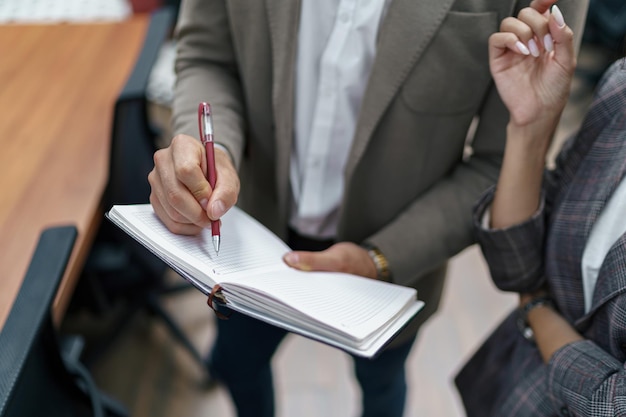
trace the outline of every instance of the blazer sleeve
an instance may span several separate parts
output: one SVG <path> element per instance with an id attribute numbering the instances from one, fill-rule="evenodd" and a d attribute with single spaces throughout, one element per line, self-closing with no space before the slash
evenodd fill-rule
<path id="1" fill-rule="evenodd" d="M 545 234 L 556 196 L 563 182 L 567 182 L 569 177 L 573 175 L 571 159 L 579 156 L 581 150 L 574 148 L 577 135 L 575 134 L 565 142 L 556 159 L 554 169 L 545 169 L 538 209 L 531 217 L 524 221 L 506 228 L 496 229 L 485 227 L 483 219 L 487 211 L 491 206 L 495 195 L 496 185 L 492 186 L 483 193 L 476 203 L 473 210 L 473 225 L 477 242 L 487 263 L 491 276 L 496 287 L 503 291 L 522 292 L 531 292 L 541 287 L 545 283 L 544 268 L 544 250 Z M 571 172 L 564 172 L 567 168 Z"/>
<path id="2" fill-rule="evenodd" d="M 548 389 L 555 407 L 564 404 L 578 415 L 585 416 L 616 416 L 626 414 L 626 366 L 590 340 L 584 340 L 566 345 L 554 354 L 548 366 Z"/>
<path id="3" fill-rule="evenodd" d="M 366 240 L 377 246 L 387 257 L 393 272 L 394 282 L 404 285 L 412 285 L 411 280 L 440 266 L 449 258 L 475 242 L 472 224 L 472 208 L 483 192 L 495 183 L 499 173 L 505 141 L 506 127 L 509 117 L 508 113 L 500 98 L 496 88 L 492 85 L 477 116 L 479 121 L 472 143 L 472 154 L 467 160 L 459 162 L 455 169 L 446 177 L 435 184 L 411 204 L 392 222 Z M 565 0 L 559 3 L 567 22 L 577 34 L 576 44 L 578 49 L 586 15 L 588 0 L 577 1 Z"/>
<path id="4" fill-rule="evenodd" d="M 210 97 L 212 107 L 221 109 L 213 114 L 214 130 L 219 133 L 218 143 L 226 147 L 238 168 L 243 150 L 245 125 L 243 97 L 225 2 L 221 0 L 184 0 L 181 4 L 175 35 L 177 43 L 177 53 L 175 65 L 176 81 L 174 88 L 173 114 L 172 118 L 174 133 L 198 137 L 197 112 L 198 103 Z"/>
<path id="5" fill-rule="evenodd" d="M 473 225 L 477 242 L 487 263 L 491 276 L 496 287 L 503 291 L 522 292 L 531 292 L 538 289 L 545 283 L 544 268 L 545 264 L 544 255 L 545 234 L 556 196 L 563 183 L 568 181 L 573 174 L 572 166 L 576 164 L 570 160 L 580 158 L 581 149 L 575 148 L 577 133 L 565 142 L 555 161 L 555 166 L 553 170 L 546 169 L 544 173 L 538 210 L 527 220 L 509 227 L 500 229 L 494 229 L 484 226 L 483 221 L 485 214 L 492 204 L 496 189 L 495 185 L 486 190 L 478 200 L 473 209 Z"/>
<path id="6" fill-rule="evenodd" d="M 503 229 L 493 229 L 484 227 L 482 220 L 487 209 L 491 207 L 495 191 L 495 185 L 485 193 L 478 202 L 474 211 L 474 227 L 476 231 L 476 237 L 489 268 L 495 286 L 504 291 L 527 292 L 538 289 L 544 282 L 543 242 L 545 233 L 546 215 L 546 203 L 543 191 L 540 200 L 540 207 L 530 218 L 523 222 Z"/>
<path id="7" fill-rule="evenodd" d="M 494 183 L 497 179 L 502 159 L 506 121 L 508 114 L 497 93 L 495 86 L 492 85 L 480 112 L 481 123 L 472 146 L 472 156 L 466 160 L 460 160 L 451 173 L 437 182 L 428 190 L 416 199 L 392 222 L 367 239 L 382 251 L 388 259 L 396 283 L 403 285 L 414 285 L 413 280 L 439 267 L 452 256 L 459 252 L 474 242 L 472 231 L 471 214 L 472 206 L 482 192 Z"/>

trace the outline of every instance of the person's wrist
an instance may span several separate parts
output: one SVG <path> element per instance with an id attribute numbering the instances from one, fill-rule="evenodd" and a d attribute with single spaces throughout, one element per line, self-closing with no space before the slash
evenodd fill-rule
<path id="1" fill-rule="evenodd" d="M 550 127 L 532 126 L 528 125 L 522 126 L 516 125 L 511 122 L 507 128 L 507 140 L 504 158 L 508 166 L 518 170 L 522 170 L 540 175 L 542 175 L 546 161 L 546 157 L 550 148 L 552 141 L 554 129 Z"/>
<path id="2" fill-rule="evenodd" d="M 540 294 L 542 295 L 535 296 L 524 302 L 518 309 L 518 315 L 517 322 L 518 328 L 525 339 L 534 342 L 534 333 L 528 321 L 528 317 L 531 312 L 538 308 L 548 308 L 555 309 L 555 305 L 553 299 L 549 296 L 545 294 Z"/>
<path id="3" fill-rule="evenodd" d="M 520 125 L 511 120 L 507 126 L 507 147 L 511 146 L 511 142 L 516 144 L 517 151 L 526 151 L 535 154 L 539 151 L 543 151 L 547 149 L 550 143 L 556 128 L 556 121 L 541 120 L 536 122 Z"/>
<path id="4" fill-rule="evenodd" d="M 375 246 L 368 243 L 364 243 L 360 246 L 367 251 L 367 253 L 373 262 L 376 268 L 376 279 L 382 281 L 391 282 L 391 275 L 387 259 L 381 251 Z"/>

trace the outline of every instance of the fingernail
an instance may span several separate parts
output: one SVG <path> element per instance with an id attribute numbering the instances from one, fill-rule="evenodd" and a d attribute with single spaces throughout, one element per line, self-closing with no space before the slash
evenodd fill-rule
<path id="1" fill-rule="evenodd" d="M 218 219 L 222 217 L 224 215 L 225 211 L 225 207 L 222 201 L 218 200 L 212 204 L 211 209 L 212 218 L 214 219 Z"/>
<path id="2" fill-rule="evenodd" d="M 554 16 L 558 26 L 561 28 L 565 26 L 565 23 L 564 18 L 562 13 L 556 4 L 552 6 L 551 12 Z"/>
<path id="3" fill-rule="evenodd" d="M 523 54 L 524 55 L 529 55 L 530 53 L 530 52 L 526 46 L 520 41 L 517 41 L 516 44 L 517 49 L 518 47 L 519 52 Z"/>
<path id="4" fill-rule="evenodd" d="M 289 266 L 295 269 L 308 272 L 313 270 L 311 266 L 301 262 L 301 260 L 298 254 L 293 252 L 288 252 L 290 253 L 285 254 L 283 258 L 284 262 Z"/>
<path id="5" fill-rule="evenodd" d="M 543 40 L 545 49 L 549 52 L 553 51 L 554 47 L 554 42 L 552 37 L 549 33 L 545 35 Z"/>
<path id="6" fill-rule="evenodd" d="M 292 252 L 288 252 L 283 258 L 286 263 L 291 266 L 295 266 L 297 265 L 299 261 L 299 257 L 296 253 Z"/>
<path id="7" fill-rule="evenodd" d="M 203 200 L 199 200 L 201 201 L 199 202 L 202 208 L 202 209 L 206 211 L 208 203 L 208 199 L 201 199 Z"/>
<path id="8" fill-rule="evenodd" d="M 531 55 L 535 57 L 537 57 L 540 55 L 538 46 L 535 40 L 533 39 L 532 39 L 528 42 L 528 46 L 530 50 Z"/>

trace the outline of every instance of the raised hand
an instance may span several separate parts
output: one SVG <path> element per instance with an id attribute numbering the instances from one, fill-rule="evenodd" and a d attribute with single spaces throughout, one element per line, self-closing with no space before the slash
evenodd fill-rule
<path id="1" fill-rule="evenodd" d="M 215 189 L 211 189 L 206 177 L 207 169 L 205 151 L 200 141 L 190 136 L 177 135 L 168 147 L 157 151 L 154 156 L 155 166 L 148 177 L 151 188 L 150 200 L 155 212 L 170 231 L 180 234 L 193 235 L 210 226 L 210 220 L 217 220 L 236 203 L 240 187 L 239 178 L 228 154 L 219 148 L 215 148 L 215 157 L 217 177 Z"/>
<path id="2" fill-rule="evenodd" d="M 490 68 L 500 95 L 509 111 L 512 123 L 518 126 L 524 126 L 545 120 L 551 120 L 559 116 L 567 101 L 571 81 L 576 63 L 573 42 L 573 33 L 566 23 L 557 5 L 548 8 L 555 0 L 534 0 L 531 6 L 520 11 L 517 18 L 509 17 L 502 21 L 500 31 L 492 35 L 489 40 L 489 50 Z"/>

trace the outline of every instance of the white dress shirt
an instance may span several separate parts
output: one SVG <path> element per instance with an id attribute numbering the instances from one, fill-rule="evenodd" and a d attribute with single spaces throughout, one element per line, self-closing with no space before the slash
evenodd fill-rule
<path id="1" fill-rule="evenodd" d="M 290 226 L 303 235 L 321 238 L 335 237 L 338 221 L 338 210 L 344 191 L 344 169 L 352 143 L 361 103 L 376 51 L 376 40 L 379 26 L 389 0 L 302 0 L 301 9 L 296 69 L 295 104 L 295 137 L 290 166 L 290 177 L 293 199 L 290 220 Z"/>

